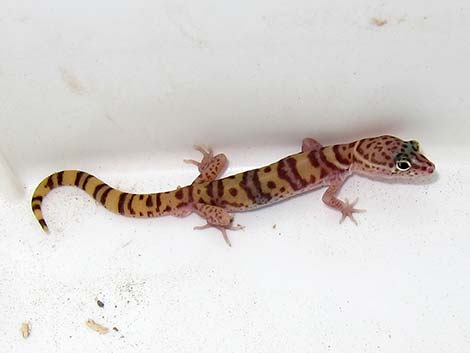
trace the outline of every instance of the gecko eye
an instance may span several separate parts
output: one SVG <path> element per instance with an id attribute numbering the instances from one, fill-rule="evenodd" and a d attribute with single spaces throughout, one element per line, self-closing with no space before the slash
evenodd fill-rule
<path id="1" fill-rule="evenodd" d="M 406 171 L 410 169 L 411 168 L 411 164 L 408 160 L 404 159 L 402 160 L 398 160 L 396 163 L 396 168 L 401 171 Z"/>

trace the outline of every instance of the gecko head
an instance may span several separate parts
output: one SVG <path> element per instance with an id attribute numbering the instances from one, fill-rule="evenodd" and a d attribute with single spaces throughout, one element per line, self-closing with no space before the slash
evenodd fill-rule
<path id="1" fill-rule="evenodd" d="M 426 176 L 432 174 L 435 169 L 434 164 L 425 157 L 420 151 L 419 143 L 415 140 L 405 141 L 393 136 L 385 135 L 382 136 L 360 140 L 355 147 L 354 156 L 354 171 L 367 176 L 394 179 L 409 179 L 421 176 Z"/>

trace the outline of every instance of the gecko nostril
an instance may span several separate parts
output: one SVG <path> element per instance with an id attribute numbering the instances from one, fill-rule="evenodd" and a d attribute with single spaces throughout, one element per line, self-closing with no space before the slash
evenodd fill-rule
<path id="1" fill-rule="evenodd" d="M 427 170 L 430 174 L 434 172 L 435 168 L 435 166 L 433 165 L 429 165 L 431 166 L 428 166 Z"/>

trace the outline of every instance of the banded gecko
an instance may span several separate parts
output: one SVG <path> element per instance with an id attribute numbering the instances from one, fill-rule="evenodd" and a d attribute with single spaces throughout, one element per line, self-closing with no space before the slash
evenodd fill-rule
<path id="1" fill-rule="evenodd" d="M 193 229 L 216 228 L 221 231 L 226 242 L 230 246 L 226 230 L 237 230 L 243 226 L 233 224 L 232 212 L 239 212 L 259 208 L 310 190 L 324 186 L 328 187 L 322 198 L 325 204 L 341 212 L 340 224 L 347 217 L 357 224 L 353 214 L 364 211 L 354 207 L 357 201 L 340 200 L 336 196 L 346 179 L 353 173 L 375 178 L 408 179 L 432 174 L 435 167 L 420 151 L 419 143 L 415 141 L 404 141 L 396 137 L 385 135 L 376 137 L 362 139 L 349 143 L 323 146 L 313 138 L 307 138 L 303 140 L 301 152 L 286 157 L 269 165 L 218 179 L 227 164 L 227 157 L 223 154 L 214 155 L 211 149 L 194 146 L 203 156 L 201 162 L 190 160 L 184 161 L 198 167 L 199 175 L 190 185 L 164 192 L 145 194 L 126 193 L 111 187 L 94 176 L 82 171 L 74 170 L 66 170 L 55 173 L 45 178 L 37 187 L 32 197 L 32 209 L 43 230 L 47 232 L 48 227 L 43 217 L 41 209 L 43 198 L 54 188 L 65 185 L 81 188 L 106 208 L 115 213 L 132 217 L 152 217 L 168 215 L 183 217 L 195 212 L 208 222 Z"/>

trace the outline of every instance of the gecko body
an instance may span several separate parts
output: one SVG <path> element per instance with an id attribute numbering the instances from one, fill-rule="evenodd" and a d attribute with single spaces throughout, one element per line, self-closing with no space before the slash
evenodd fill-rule
<path id="1" fill-rule="evenodd" d="M 323 186 L 328 187 L 322 198 L 324 203 L 342 213 L 341 223 L 347 216 L 356 223 L 352 213 L 363 212 L 353 207 L 357 201 L 350 203 L 339 199 L 335 196 L 347 178 L 354 173 L 375 178 L 398 179 L 408 179 L 433 174 L 435 167 L 421 152 L 417 140 L 405 141 L 393 136 L 385 135 L 377 137 L 366 138 L 349 143 L 323 146 L 311 137 L 303 140 L 301 152 L 286 157 L 269 165 L 218 179 L 228 163 L 225 154 L 214 155 L 210 149 L 206 151 L 199 146 L 194 147 L 204 155 L 202 161 L 184 160 L 197 166 L 200 174 L 191 184 L 171 191 L 146 194 L 126 193 L 112 187 L 90 174 L 77 170 L 66 170 L 55 173 L 45 178 L 37 187 L 32 198 L 32 209 L 42 228 L 47 232 L 48 228 L 41 211 L 42 202 L 47 193 L 61 185 L 75 186 L 82 189 L 112 212 L 131 217 L 152 217 L 170 215 L 181 217 L 186 216 L 194 212 L 206 220 L 206 224 L 195 229 L 214 227 L 221 231 L 227 243 L 231 245 L 225 230 L 239 230 L 242 226 L 234 226 L 232 212 L 240 212 L 265 206 Z"/>

